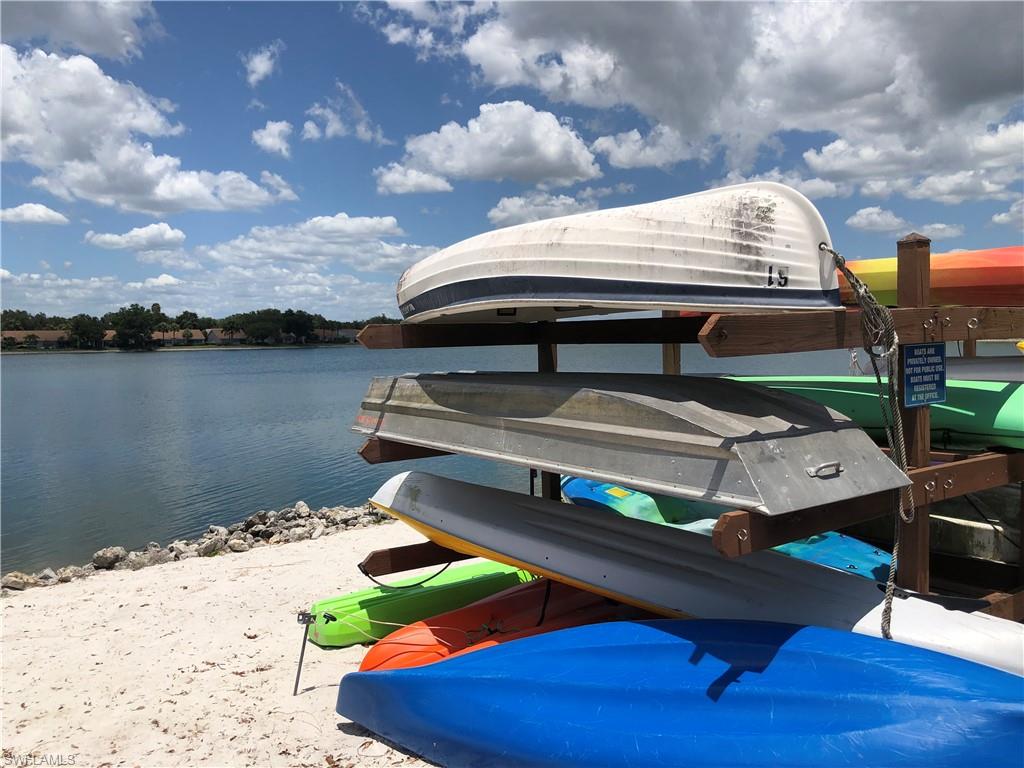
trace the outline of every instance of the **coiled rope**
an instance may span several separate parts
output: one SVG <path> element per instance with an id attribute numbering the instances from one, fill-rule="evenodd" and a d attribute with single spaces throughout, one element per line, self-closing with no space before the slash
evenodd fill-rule
<path id="1" fill-rule="evenodd" d="M 823 242 L 818 248 L 832 257 L 837 269 L 843 274 L 852 289 L 861 313 L 863 347 L 871 362 L 878 389 L 878 398 L 891 459 L 902 472 L 906 473 L 908 469 L 906 445 L 899 405 L 898 364 L 898 338 L 891 312 L 876 300 L 865 283 L 849 269 L 843 256 Z M 883 610 L 881 620 L 881 633 L 884 638 L 891 639 L 890 625 L 899 553 L 901 522 L 910 524 L 914 519 L 915 507 L 911 485 L 896 495 L 892 554 L 886 584 Z M 887 388 L 883 383 L 878 360 L 885 360 L 887 375 Z"/>

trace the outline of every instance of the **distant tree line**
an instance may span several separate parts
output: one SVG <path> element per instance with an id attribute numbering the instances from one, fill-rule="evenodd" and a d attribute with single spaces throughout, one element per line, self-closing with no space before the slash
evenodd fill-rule
<path id="1" fill-rule="evenodd" d="M 70 317 L 32 313 L 18 309 L 4 309 L 0 318 L 0 329 L 22 331 L 57 330 L 66 332 L 71 346 L 82 348 L 97 348 L 102 346 L 105 332 L 113 329 L 115 345 L 122 348 L 146 349 L 155 346 L 153 334 L 178 334 L 187 341 L 204 335 L 204 330 L 219 327 L 228 338 L 243 333 L 247 342 L 259 344 L 275 343 L 286 335 L 301 344 L 318 341 L 317 331 L 360 328 L 370 323 L 395 323 L 399 320 L 380 315 L 363 320 L 342 321 L 328 320 L 322 315 L 301 310 L 268 308 L 216 318 L 205 316 L 186 310 L 172 317 L 164 313 L 157 302 L 148 307 L 134 303 L 99 317 L 81 313 Z"/>

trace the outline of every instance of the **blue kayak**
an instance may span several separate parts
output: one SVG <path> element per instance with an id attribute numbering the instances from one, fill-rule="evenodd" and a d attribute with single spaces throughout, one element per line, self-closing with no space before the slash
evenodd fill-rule
<path id="1" fill-rule="evenodd" d="M 599 623 L 530 637 L 417 668 L 347 674 L 341 681 L 337 712 L 403 747 L 445 766 L 824 766 L 1016 766 L 1024 753 L 1024 678 L 943 654 L 867 636 L 815 627 L 759 622 L 709 620 Z"/>
<path id="2" fill-rule="evenodd" d="M 709 535 L 717 518 L 728 509 L 716 504 L 642 492 L 605 482 L 575 477 L 565 477 L 562 481 L 562 494 L 574 505 L 611 511 L 624 516 L 663 525 L 671 525 Z M 837 569 L 873 580 L 883 582 L 887 580 L 891 555 L 862 541 L 833 531 L 777 546 L 773 549 L 782 554 Z"/>

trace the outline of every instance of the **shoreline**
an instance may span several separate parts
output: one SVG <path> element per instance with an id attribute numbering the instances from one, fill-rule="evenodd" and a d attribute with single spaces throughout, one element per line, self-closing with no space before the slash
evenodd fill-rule
<path id="1" fill-rule="evenodd" d="M 334 348 L 353 348 L 361 346 L 356 342 L 348 343 L 283 344 L 271 345 L 229 345 L 203 344 L 159 347 L 149 350 L 124 350 L 119 348 L 91 349 L 70 349 L 6 350 L 0 351 L 0 356 L 27 356 L 61 354 L 79 354 L 88 355 L 117 353 L 136 354 L 154 352 L 230 351 L 284 350 L 293 349 Z"/>
<path id="2" fill-rule="evenodd" d="M 336 530 L 318 538 L 260 547 L 228 556 L 194 557 L 140 570 L 101 570 L 91 577 L 52 588 L 12 593 L 0 603 L 3 614 L 3 740 L 5 764 L 92 766 L 96 768 L 144 765 L 291 766 L 295 767 L 429 765 L 379 739 L 335 713 L 338 684 L 344 674 L 356 670 L 366 650 L 360 646 L 329 651 L 307 646 L 298 696 L 292 696 L 301 632 L 295 615 L 322 598 L 373 585 L 355 567 L 371 550 L 424 540 L 407 526 L 386 524 Z"/>
<path id="3" fill-rule="evenodd" d="M 11 593 L 76 581 L 104 571 L 139 570 L 153 566 L 200 557 L 208 557 L 248 551 L 274 545 L 319 538 L 337 532 L 368 527 L 394 521 L 389 516 L 374 509 L 370 505 L 325 507 L 314 511 L 302 500 L 280 510 L 261 510 L 243 520 L 227 526 L 209 525 L 204 533 L 192 539 L 176 539 L 165 546 L 150 541 L 143 549 L 128 550 L 120 545 L 106 546 L 95 552 L 88 563 L 82 565 L 68 564 L 55 569 L 48 567 L 33 573 L 15 570 L 4 573 L 0 579 L 0 598 L 5 598 Z"/>

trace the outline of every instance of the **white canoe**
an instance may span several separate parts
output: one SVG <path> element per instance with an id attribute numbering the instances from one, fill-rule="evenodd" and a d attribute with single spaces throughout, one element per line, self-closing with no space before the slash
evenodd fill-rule
<path id="1" fill-rule="evenodd" d="M 838 282 L 833 262 L 818 246 L 831 243 L 827 227 L 814 205 L 796 190 L 774 182 L 756 182 L 721 188 L 647 204 L 603 210 L 518 225 L 478 235 L 437 252 L 409 268 L 398 281 L 398 303 L 405 320 L 412 322 L 516 322 L 549 320 L 570 316 L 641 310 L 756 311 L 830 308 L 839 306 Z"/>
<path id="2" fill-rule="evenodd" d="M 879 637 L 884 594 L 881 584 L 767 550 L 732 560 L 722 558 L 703 535 L 605 512 L 409 471 L 389 479 L 370 500 L 373 505 L 401 519 L 437 543 L 460 552 L 509 564 L 670 616 L 759 620 L 822 626 Z M 891 631 L 896 641 L 945 653 L 1018 674 L 1024 674 L 1024 626 L 989 615 L 948 609 L 950 605 L 902 592 L 894 602 Z"/>

